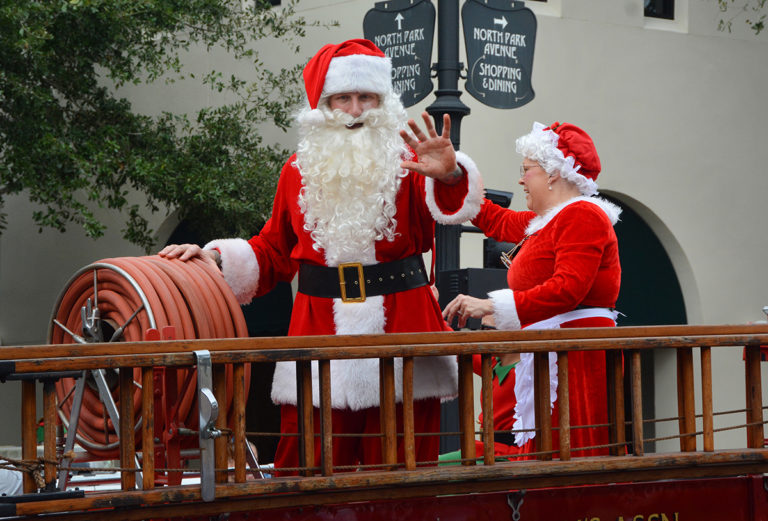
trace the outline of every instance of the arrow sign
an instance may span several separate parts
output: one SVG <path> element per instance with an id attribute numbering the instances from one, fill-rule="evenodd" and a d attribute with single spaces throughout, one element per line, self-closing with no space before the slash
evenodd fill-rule
<path id="1" fill-rule="evenodd" d="M 430 76 L 430 68 L 435 20 L 435 6 L 428 0 L 390 0 L 376 3 L 374 8 L 366 13 L 363 23 L 364 36 L 380 48 L 392 61 L 392 80 L 393 90 L 399 95 L 404 106 L 409 107 L 424 99 L 432 90 L 433 86 Z"/>
<path id="2" fill-rule="evenodd" d="M 508 109 L 522 106 L 535 98 L 531 83 L 531 76 L 536 30 L 536 18 L 532 11 L 524 6 L 523 2 L 510 2 L 506 0 L 467 0 L 462 7 L 462 23 L 464 30 L 465 45 L 469 67 L 465 88 L 468 93 L 483 104 L 496 108 Z"/>

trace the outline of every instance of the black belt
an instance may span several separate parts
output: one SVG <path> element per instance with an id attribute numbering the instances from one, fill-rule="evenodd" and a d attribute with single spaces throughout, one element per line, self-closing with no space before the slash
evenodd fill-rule
<path id="1" fill-rule="evenodd" d="M 512 433 L 508 432 L 494 432 L 494 442 L 502 443 L 509 446 L 515 446 L 515 437 Z"/>
<path id="2" fill-rule="evenodd" d="M 329 267 L 306 264 L 301 264 L 299 270 L 298 291 L 310 296 L 326 298 L 340 298 L 345 302 L 363 302 L 367 297 L 395 293 L 428 285 L 428 279 L 421 255 L 415 255 L 401 260 L 365 266 L 359 263 L 345 263 L 335 267 Z"/>

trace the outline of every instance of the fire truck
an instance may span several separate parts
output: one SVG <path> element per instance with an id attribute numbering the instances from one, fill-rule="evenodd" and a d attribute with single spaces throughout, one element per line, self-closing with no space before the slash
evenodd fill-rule
<path id="1" fill-rule="evenodd" d="M 0 497 L 0 517 L 17 519 L 362 520 L 450 520 L 645 521 L 768 520 L 768 451 L 765 447 L 761 376 L 761 345 L 768 345 L 768 325 L 683 325 L 523 331 L 469 331 L 380 335 L 249 338 L 240 308 L 219 275 L 201 260 L 184 263 L 151 257 L 100 260 L 75 273 L 55 305 L 47 345 L 0 347 L 0 380 L 21 380 L 21 457 L 3 465 L 23 473 L 24 493 Z M 378 358 L 383 464 L 344 469 L 333 462 L 330 364 L 333 359 Z M 450 467 L 416 460 L 413 402 L 413 363 L 423 356 L 456 356 L 458 363 L 459 431 L 448 434 L 458 437 L 461 457 Z M 249 439 L 280 436 L 280 432 L 250 431 L 247 405 L 252 373 L 260 364 L 296 361 L 299 422 L 299 468 L 279 469 L 260 459 Z M 477 453 L 475 439 L 493 440 L 492 357 L 508 353 L 531 353 L 534 361 L 535 450 L 520 459 L 494 458 L 492 442 Z M 584 349 L 606 353 L 608 424 L 595 426 L 570 425 L 569 407 L 581 397 L 568 394 L 568 355 Z M 670 418 L 644 417 L 642 403 L 641 354 L 649 349 L 674 351 L 677 365 L 677 415 Z M 714 408 L 712 351 L 743 359 L 744 375 L 727 375 L 744 390 L 744 402 L 719 411 Z M 599 456 L 581 456 L 584 447 L 571 447 L 571 432 L 583 428 L 607 429 L 609 440 Z M 664 421 L 674 426 L 674 451 L 652 452 L 643 426 Z M 559 384 L 557 421 L 553 422 L 548 396 L 549 353 L 556 353 Z M 741 447 L 716 447 L 716 432 L 728 429 L 744 434 Z M 319 376 L 319 422 L 314 420 L 312 372 Z M 395 378 L 394 359 L 402 362 L 402 383 Z M 473 373 L 473 357 L 480 359 L 480 375 Z M 476 401 L 485 413 L 478 424 L 475 408 Z M 727 425 L 715 420 L 719 415 L 735 419 Z M 38 404 L 42 401 L 42 424 L 39 428 Z"/>

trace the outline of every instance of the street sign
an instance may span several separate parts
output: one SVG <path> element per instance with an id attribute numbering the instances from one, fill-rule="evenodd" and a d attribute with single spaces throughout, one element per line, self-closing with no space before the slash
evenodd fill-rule
<path id="1" fill-rule="evenodd" d="M 468 66 L 465 87 L 467 92 L 483 104 L 496 108 L 505 109 L 517 108 L 531 101 L 534 97 L 531 78 L 536 31 L 536 18 L 532 11 L 524 6 L 523 2 L 496 0 L 488 0 L 484 2 L 477 0 L 467 0 L 462 9 L 462 17 Z"/>
<path id="2" fill-rule="evenodd" d="M 413 3 L 409 0 L 395 0 L 376 3 L 374 8 L 366 13 L 363 23 L 364 37 L 378 46 L 393 61 L 392 82 L 394 91 L 400 95 L 404 106 L 409 107 L 424 99 L 432 90 L 433 86 L 430 76 L 430 69 L 435 20 L 435 8 L 429 0 L 418 0 Z"/>

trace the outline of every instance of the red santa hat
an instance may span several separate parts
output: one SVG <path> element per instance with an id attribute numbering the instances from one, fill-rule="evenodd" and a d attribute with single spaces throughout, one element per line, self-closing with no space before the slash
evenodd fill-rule
<path id="1" fill-rule="evenodd" d="M 303 71 L 306 92 L 311 109 L 316 109 L 321 98 L 343 92 L 371 92 L 381 95 L 392 93 L 391 75 L 392 65 L 390 59 L 371 41 L 363 39 L 354 39 L 337 44 L 327 44 L 308 62 Z"/>
<path id="2" fill-rule="evenodd" d="M 583 195 L 589 196 L 596 195 L 598 187 L 596 181 L 597 177 L 601 170 L 601 163 L 595 146 L 591 138 L 584 130 L 570 123 L 555 123 L 546 128 L 542 123 L 535 122 L 530 133 L 517 139 L 516 144 L 516 150 L 524 156 L 536 161 L 550 174 L 559 173 L 561 177 L 577 185 Z"/>

